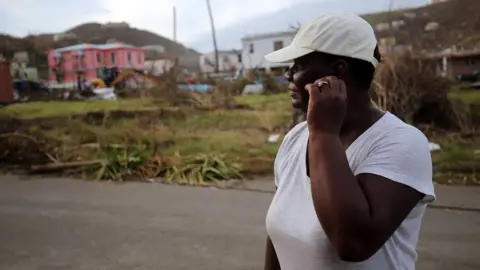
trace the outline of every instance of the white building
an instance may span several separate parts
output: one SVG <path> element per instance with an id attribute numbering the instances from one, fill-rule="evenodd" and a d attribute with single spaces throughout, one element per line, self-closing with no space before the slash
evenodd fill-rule
<path id="1" fill-rule="evenodd" d="M 145 61 L 144 65 L 145 71 L 151 75 L 156 76 L 158 76 L 167 72 L 171 69 L 172 69 L 175 64 L 173 60 L 167 59 L 161 59 L 157 60 L 151 60 Z"/>
<path id="2" fill-rule="evenodd" d="M 165 50 L 164 46 L 160 45 L 149 45 L 141 47 L 143 49 L 147 51 L 151 51 L 159 53 L 164 53 L 165 51 Z"/>
<path id="3" fill-rule="evenodd" d="M 104 24 L 100 27 L 105 28 L 129 28 L 129 24 L 125 22 L 109 22 Z"/>
<path id="4" fill-rule="evenodd" d="M 54 35 L 53 38 L 55 42 L 57 42 L 63 40 L 71 40 L 76 38 L 77 37 L 75 33 L 70 32 L 67 32 L 63 33 L 59 33 Z"/>
<path id="5" fill-rule="evenodd" d="M 219 68 L 219 72 L 225 73 L 226 72 L 234 72 L 241 68 L 240 57 L 240 52 L 233 50 L 228 51 L 218 51 Z M 200 55 L 199 60 L 200 71 L 203 73 L 213 73 L 215 70 L 215 52 L 212 52 Z"/>
<path id="6" fill-rule="evenodd" d="M 264 56 L 269 53 L 280 49 L 290 44 L 296 33 L 296 31 L 285 31 L 274 33 L 253 35 L 244 37 L 242 40 L 242 63 L 246 70 L 251 69 L 269 70 L 282 69 L 287 67 L 291 64 L 279 63 L 272 63 L 264 59 Z"/>

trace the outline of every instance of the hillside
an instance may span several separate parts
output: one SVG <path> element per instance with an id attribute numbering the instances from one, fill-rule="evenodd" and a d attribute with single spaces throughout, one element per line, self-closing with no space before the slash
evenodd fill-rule
<path id="1" fill-rule="evenodd" d="M 165 49 L 169 57 L 174 58 L 179 57 L 179 64 L 192 70 L 197 70 L 199 65 L 198 61 L 199 53 L 180 44 L 172 41 L 164 37 L 151 32 L 129 27 L 103 27 L 103 25 L 98 23 L 86 23 L 65 31 L 74 33 L 78 38 L 56 42 L 53 39 L 53 34 L 45 34 L 33 36 L 29 36 L 25 38 L 16 38 L 5 35 L 0 35 L 0 52 L 5 52 L 9 53 L 13 50 L 19 51 L 26 50 L 35 55 L 41 55 L 44 51 L 49 49 L 67 46 L 79 43 L 88 43 L 99 44 L 106 43 L 108 39 L 113 39 L 136 46 L 155 45 L 162 45 Z"/>
<path id="2" fill-rule="evenodd" d="M 341 0 L 303 0 L 290 6 L 272 13 L 260 15 L 225 26 L 217 28 L 217 36 L 219 47 L 226 50 L 234 48 L 239 48 L 241 45 L 241 40 L 244 36 L 272 32 L 279 32 L 287 30 L 293 25 L 297 25 L 297 21 L 301 23 L 309 19 L 322 13 L 339 12 L 349 12 L 357 14 L 367 14 L 381 12 L 389 9 L 390 0 L 368 0 L 363 1 Z M 211 33 L 207 31 L 198 36 L 189 46 L 193 47 L 203 52 L 211 52 L 212 48 Z M 431 0 L 393 0 L 393 9 L 409 8 L 423 6 Z"/>
<path id="3" fill-rule="evenodd" d="M 416 51 L 438 51 L 456 46 L 459 49 L 470 49 L 480 46 L 480 12 L 480 1 L 464 0 L 450 0 L 445 2 L 413 9 L 409 9 L 365 15 L 363 17 L 375 27 L 382 23 L 397 21 L 403 21 L 404 25 L 395 29 L 380 31 L 376 31 L 377 37 L 382 38 L 395 37 L 397 44 L 411 45 Z M 427 31 L 426 26 L 430 23 L 439 24 L 436 30 Z"/>
<path id="4" fill-rule="evenodd" d="M 362 16 L 376 28 L 381 24 L 394 21 L 404 23 L 395 29 L 376 31 L 379 39 L 395 36 L 397 44 L 411 45 L 416 51 L 438 51 L 455 46 L 459 49 L 470 49 L 480 45 L 480 0 L 451 0 L 438 4 L 422 6 L 427 0 L 405 0 L 393 2 L 401 2 L 402 6 L 398 5 L 394 8 L 418 6 L 415 8 L 403 9 L 390 12 L 371 13 Z M 152 45 L 162 45 L 166 50 L 168 57 L 178 57 L 180 64 L 192 70 L 198 70 L 198 53 L 167 38 L 148 31 L 128 27 L 110 27 L 97 23 L 86 23 L 65 31 L 76 33 L 77 39 L 55 43 L 52 34 L 46 34 L 17 38 L 0 34 L 0 53 L 25 50 L 29 51 L 38 65 L 43 65 L 45 57 L 43 51 L 83 42 L 98 43 L 104 43 L 109 39 L 113 39 L 137 46 Z M 310 2 L 296 5 L 287 9 L 237 23 L 217 31 L 219 49 L 225 49 L 238 48 L 242 37 L 247 34 L 255 34 L 264 32 L 281 31 L 287 29 L 298 22 L 302 22 L 316 15 L 320 12 L 332 12 L 345 11 L 363 14 L 388 8 L 388 0 L 369 0 L 368 5 L 360 1 L 340 0 L 332 0 L 325 2 Z M 197 41 L 188 44 L 207 52 L 212 50 L 211 33 L 206 33 L 201 35 Z M 430 23 L 438 23 L 438 29 L 426 32 L 425 27 Z"/>
<path id="5" fill-rule="evenodd" d="M 431 1 L 411 0 L 393 1 L 397 10 L 392 12 L 377 12 L 389 9 L 389 0 L 372 0 L 364 1 L 336 0 L 321 3 L 317 2 L 311 2 L 295 5 L 286 9 L 264 16 L 240 22 L 217 31 L 218 42 L 221 49 L 238 48 L 242 37 L 248 34 L 255 34 L 276 31 L 283 31 L 298 22 L 303 22 L 321 13 L 332 12 L 352 12 L 361 15 L 375 27 L 381 23 L 403 20 L 405 24 L 394 31 L 377 31 L 378 38 L 386 38 L 393 35 L 396 39 L 398 44 L 411 44 L 415 50 L 437 51 L 456 45 L 457 47 L 472 48 L 480 43 L 480 0 L 450 0 L 442 3 L 431 5 L 424 5 Z M 196 48 L 206 51 L 211 51 L 211 38 L 210 33 L 206 33 L 191 44 Z M 425 26 L 431 22 L 439 23 L 439 29 L 430 32 L 425 31 Z"/>

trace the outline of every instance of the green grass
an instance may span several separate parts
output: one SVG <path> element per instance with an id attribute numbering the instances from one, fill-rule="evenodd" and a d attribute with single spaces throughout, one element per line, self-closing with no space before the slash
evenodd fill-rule
<path id="1" fill-rule="evenodd" d="M 162 122 L 168 130 L 173 131 L 171 139 L 174 143 L 163 151 L 166 155 L 170 155 L 177 152 L 183 155 L 194 155 L 200 153 L 220 153 L 233 160 L 240 161 L 244 173 L 251 174 L 258 174 L 271 173 L 273 160 L 280 143 L 270 143 L 266 140 L 270 134 L 278 132 L 279 128 L 283 128 L 289 125 L 291 117 L 290 99 L 284 94 L 270 96 L 254 95 L 241 96 L 236 98 L 237 102 L 249 105 L 254 110 L 219 110 L 211 112 L 199 112 L 190 116 L 182 122 L 173 119 Z"/>
<path id="2" fill-rule="evenodd" d="M 57 128 L 43 132 L 51 139 L 61 141 L 64 145 L 55 156 L 61 161 L 97 159 L 101 153 L 89 150 L 78 151 L 79 146 L 88 143 L 130 145 L 146 140 L 159 147 L 153 155 L 169 157 L 179 154 L 183 156 L 194 156 L 200 154 L 223 154 L 229 161 L 241 163 L 242 172 L 248 175 L 269 174 L 273 171 L 272 164 L 281 140 L 271 144 L 267 140 L 270 134 L 281 133 L 289 126 L 291 119 L 290 98 L 285 94 L 276 95 L 250 95 L 235 97 L 236 101 L 251 106 L 252 110 L 238 109 L 230 110 L 220 109 L 209 111 L 179 108 L 185 112 L 187 118 L 167 118 L 151 119 L 151 116 L 140 115 L 136 118 L 122 119 L 107 118 L 102 125 L 87 124 L 78 120 L 71 120 L 59 123 Z M 443 150 L 433 153 L 433 161 L 437 169 L 435 180 L 440 183 L 451 184 L 476 184 L 480 170 L 480 155 L 474 156 L 474 150 L 480 150 L 480 139 L 464 140 L 455 135 L 439 138 L 431 138 L 431 140 L 440 144 Z M 148 101 L 139 99 L 114 101 L 64 102 L 41 102 L 9 106 L 2 110 L 26 119 L 45 117 L 65 116 L 92 111 L 115 110 L 133 110 L 153 108 Z M 476 92 L 451 93 L 452 97 L 473 102 L 479 100 Z M 29 127 L 29 132 L 38 132 L 34 127 Z"/>
<path id="3" fill-rule="evenodd" d="M 136 99 L 123 99 L 115 101 L 107 100 L 77 101 L 61 101 L 39 102 L 35 102 L 19 104 L 14 104 L 0 109 L 0 113 L 5 113 L 20 118 L 29 119 L 33 118 L 56 117 L 68 116 L 78 114 L 95 111 L 116 110 L 133 110 L 146 109 L 151 107 L 148 100 Z"/>
<path id="4" fill-rule="evenodd" d="M 480 149 L 480 138 L 463 139 L 459 136 L 451 135 L 439 140 L 442 150 L 437 152 L 432 153 L 432 159 L 436 172 L 434 178 L 437 183 L 445 184 L 468 185 L 480 185 L 480 155 L 478 152 Z"/>
<path id="5" fill-rule="evenodd" d="M 290 100 L 286 94 L 268 96 L 256 95 L 236 97 L 236 102 L 248 105 L 253 109 L 235 109 L 231 110 L 219 109 L 211 111 L 196 110 L 182 107 L 178 109 L 184 112 L 188 117 L 182 118 L 171 117 L 155 119 L 151 116 L 139 115 L 135 118 L 123 119 L 106 118 L 101 125 L 87 124 L 79 120 L 59 121 L 57 128 L 46 131 L 30 127 L 27 132 L 40 132 L 41 137 L 47 136 L 51 140 L 58 140 L 62 142 L 64 149 L 54 150 L 59 152 L 54 155 L 59 161 L 66 161 L 96 159 L 100 158 L 102 153 L 83 150 L 78 150 L 80 145 L 95 143 L 102 145 L 130 145 L 140 141 L 146 141 L 159 146 L 154 155 L 170 157 L 179 154 L 184 157 L 207 153 L 221 154 L 233 162 L 239 162 L 242 166 L 242 172 L 248 175 L 271 173 L 273 160 L 281 140 L 273 144 L 267 141 L 270 134 L 279 132 L 289 125 L 291 117 Z M 136 99 L 113 101 L 63 102 L 41 102 L 15 105 L 4 108 L 3 112 L 25 119 L 37 118 L 40 124 L 42 117 L 59 117 L 95 111 L 116 110 L 136 110 L 148 108 L 155 108 L 148 101 Z"/>
<path id="6" fill-rule="evenodd" d="M 236 102 L 247 104 L 257 109 L 268 110 L 290 110 L 291 100 L 285 92 L 284 94 L 266 95 L 245 95 L 236 97 Z"/>
<path id="7" fill-rule="evenodd" d="M 34 102 L 19 104 L 14 104 L 0 109 L 0 113 L 6 113 L 19 118 L 32 119 L 30 118 L 58 117 L 90 112 L 94 111 L 117 110 L 138 110 L 154 108 L 150 100 L 137 98 L 138 99 L 120 99 L 115 101 L 107 100 L 77 101 L 60 101 L 38 102 Z M 289 113 L 290 105 L 290 100 L 286 94 L 279 94 L 277 95 L 248 95 L 236 97 L 235 100 L 240 103 L 246 104 L 257 110 L 274 112 L 284 111 Z"/>
<path id="8" fill-rule="evenodd" d="M 449 93 L 449 98 L 459 99 L 464 102 L 470 104 L 480 104 L 480 90 L 456 90 L 458 91 L 453 91 Z"/>

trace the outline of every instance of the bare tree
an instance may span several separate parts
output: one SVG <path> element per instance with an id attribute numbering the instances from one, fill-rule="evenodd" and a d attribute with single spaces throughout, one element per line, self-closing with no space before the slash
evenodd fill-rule
<path id="1" fill-rule="evenodd" d="M 290 24 L 290 29 L 295 30 L 293 31 L 298 31 L 300 29 L 301 25 L 300 21 L 297 20 L 295 24 Z"/>
<path id="2" fill-rule="evenodd" d="M 395 37 L 395 33 L 393 27 L 393 10 L 395 2 L 395 0 L 390 0 L 389 5 L 387 16 L 388 23 L 389 25 L 389 39 L 393 38 Z M 389 106 L 389 100 L 388 98 L 390 89 L 383 89 L 384 93 L 383 94 L 378 96 L 378 106 L 382 109 L 387 109 Z M 390 42 L 387 42 L 386 48 L 386 52 L 387 54 L 392 52 Z"/>
<path id="3" fill-rule="evenodd" d="M 395 31 L 393 25 L 393 10 L 395 3 L 395 1 L 394 0 L 390 0 L 388 10 L 387 18 L 389 26 L 389 39 L 395 38 Z M 392 44 L 389 42 L 387 46 L 387 52 L 390 53 L 391 53 L 392 50 L 391 49 Z"/>
<path id="4" fill-rule="evenodd" d="M 211 7 L 210 0 L 206 0 L 206 2 L 210 19 L 211 28 L 212 34 L 213 43 L 215 56 L 215 73 L 218 73 L 219 71 L 219 58 L 217 44 L 215 27 L 214 23 L 214 19 Z"/>

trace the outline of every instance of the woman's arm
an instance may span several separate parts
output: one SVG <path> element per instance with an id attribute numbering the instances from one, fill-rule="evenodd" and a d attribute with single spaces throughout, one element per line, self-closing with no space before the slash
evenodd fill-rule
<path id="1" fill-rule="evenodd" d="M 266 245 L 265 264 L 264 269 L 267 270 L 281 270 L 277 255 L 270 237 L 269 238 L 268 236 Z"/>

